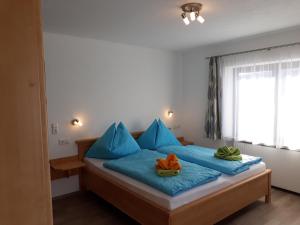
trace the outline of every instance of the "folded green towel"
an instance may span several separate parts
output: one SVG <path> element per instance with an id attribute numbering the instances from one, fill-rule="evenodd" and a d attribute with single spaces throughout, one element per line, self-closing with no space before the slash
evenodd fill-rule
<path id="1" fill-rule="evenodd" d="M 166 177 L 167 176 L 175 176 L 179 174 L 180 172 L 180 170 L 168 170 L 156 169 L 157 174 L 160 176 Z"/>
<path id="2" fill-rule="evenodd" d="M 227 160 L 233 161 L 237 161 L 242 160 L 242 157 L 240 153 L 240 150 L 237 148 L 225 146 L 224 147 L 218 148 L 214 155 L 217 158 Z"/>

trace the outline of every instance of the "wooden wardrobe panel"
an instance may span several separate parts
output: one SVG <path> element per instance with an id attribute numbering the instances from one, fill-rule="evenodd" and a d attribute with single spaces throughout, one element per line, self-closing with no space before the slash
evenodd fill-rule
<path id="1" fill-rule="evenodd" d="M 47 140 L 46 107 L 43 50 L 40 8 L 40 0 L 1 0 L 0 9 L 0 22 L 1 26 L 0 45 L 0 100 L 1 104 L 0 119 L 0 224 L 7 225 L 52 225 L 52 216 L 49 169 L 48 161 Z"/>

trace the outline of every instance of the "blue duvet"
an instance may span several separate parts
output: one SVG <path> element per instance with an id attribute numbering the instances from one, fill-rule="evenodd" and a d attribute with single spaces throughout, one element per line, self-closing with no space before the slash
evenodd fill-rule
<path id="1" fill-rule="evenodd" d="M 207 148 L 199 146 L 190 145 L 188 146 L 169 146 L 163 147 L 157 150 L 158 152 L 166 154 L 173 153 L 177 155 L 181 159 L 190 162 L 219 171 L 225 174 L 231 175 L 235 175 L 247 170 L 248 170 L 251 165 L 258 163 L 262 160 L 260 157 L 249 156 L 247 155 L 242 155 L 242 161 L 231 161 L 219 159 L 214 157 L 215 149 Z"/>
<path id="2" fill-rule="evenodd" d="M 128 156 L 123 157 L 119 159 L 106 161 L 103 165 L 105 167 L 118 172 L 142 182 L 159 190 L 171 196 L 175 196 L 181 193 L 200 185 L 216 180 L 221 174 L 220 172 L 181 160 L 182 169 L 179 175 L 170 177 L 161 177 L 157 175 L 155 169 L 156 159 L 161 158 L 165 158 L 166 155 L 153 151 L 147 150 L 143 150 L 139 152 Z"/>

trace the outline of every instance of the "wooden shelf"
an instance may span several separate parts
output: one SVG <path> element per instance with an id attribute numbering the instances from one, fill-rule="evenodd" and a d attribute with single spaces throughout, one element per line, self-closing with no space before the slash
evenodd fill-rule
<path id="1" fill-rule="evenodd" d="M 79 174 L 80 173 L 80 169 L 84 167 L 85 165 L 85 163 L 84 162 L 79 160 L 77 155 L 73 156 L 61 158 L 50 160 L 51 176 L 51 180 L 53 180 L 61 178 L 68 177 Z"/>
<path id="2" fill-rule="evenodd" d="M 63 162 L 50 163 L 51 167 L 56 170 L 66 171 L 80 168 L 84 167 L 85 165 L 84 163 L 78 160 L 75 161 Z"/>

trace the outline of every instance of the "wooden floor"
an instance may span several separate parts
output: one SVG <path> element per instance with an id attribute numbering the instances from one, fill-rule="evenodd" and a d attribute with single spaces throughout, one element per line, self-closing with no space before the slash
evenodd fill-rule
<path id="1" fill-rule="evenodd" d="M 137 225 L 137 223 L 121 212 L 92 193 L 76 193 L 53 201 L 54 219 L 54 225 Z M 256 202 L 228 218 L 218 223 L 217 225 L 300 225 L 300 195 L 295 194 L 278 189 L 272 188 L 272 202 L 270 205 L 264 204 L 263 199 Z"/>

